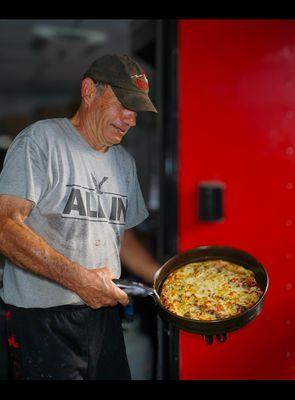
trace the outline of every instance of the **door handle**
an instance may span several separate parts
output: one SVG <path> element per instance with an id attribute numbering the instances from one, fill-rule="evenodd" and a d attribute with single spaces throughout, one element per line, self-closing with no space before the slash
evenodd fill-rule
<path id="1" fill-rule="evenodd" d="M 198 218 L 200 221 L 211 222 L 221 221 L 224 217 L 224 188 L 225 186 L 223 182 L 209 181 L 202 181 L 204 182 L 199 182 L 197 190 L 198 196 Z"/>

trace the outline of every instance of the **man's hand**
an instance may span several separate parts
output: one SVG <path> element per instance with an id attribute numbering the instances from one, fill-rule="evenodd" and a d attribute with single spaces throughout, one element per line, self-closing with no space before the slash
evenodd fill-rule
<path id="1" fill-rule="evenodd" d="M 97 269 L 85 269 L 85 275 L 83 273 L 82 284 L 77 287 L 76 292 L 83 301 L 91 308 L 96 309 L 107 306 L 114 306 L 120 303 L 125 306 L 129 303 L 128 295 L 112 282 L 112 280 L 114 277 L 113 273 L 107 268 L 99 268 Z"/>

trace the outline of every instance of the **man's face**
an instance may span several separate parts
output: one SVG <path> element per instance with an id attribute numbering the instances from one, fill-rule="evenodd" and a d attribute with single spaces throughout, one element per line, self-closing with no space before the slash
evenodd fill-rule
<path id="1" fill-rule="evenodd" d="M 97 96 L 91 106 L 91 113 L 93 117 L 93 128 L 95 139 L 97 139 L 98 143 L 109 146 L 120 143 L 122 139 L 131 127 L 136 126 L 136 121 L 137 113 L 127 109 L 120 103 L 110 86 L 99 96 Z"/>

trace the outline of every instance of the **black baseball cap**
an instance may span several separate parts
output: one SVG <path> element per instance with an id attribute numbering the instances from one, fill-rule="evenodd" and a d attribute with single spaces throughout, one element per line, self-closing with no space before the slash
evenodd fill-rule
<path id="1" fill-rule="evenodd" d="M 114 54 L 110 55 L 105 55 L 95 60 L 91 65 L 84 75 L 84 78 L 88 77 L 97 82 L 97 81 L 108 84 L 111 86 L 118 99 L 124 107 L 133 111 L 146 111 L 157 112 L 157 111 L 148 95 L 149 89 L 148 81 L 146 75 L 141 66 L 128 55 L 121 55 Z"/>

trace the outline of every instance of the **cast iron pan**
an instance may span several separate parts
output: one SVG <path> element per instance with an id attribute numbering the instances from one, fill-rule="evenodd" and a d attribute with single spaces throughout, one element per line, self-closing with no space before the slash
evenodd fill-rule
<path id="1" fill-rule="evenodd" d="M 219 341 L 225 341 L 227 333 L 241 328 L 258 316 L 262 309 L 264 300 L 268 287 L 268 276 L 266 271 L 259 261 L 249 254 L 241 250 L 229 247 L 221 246 L 202 246 L 179 254 L 168 260 L 157 272 L 154 277 L 153 288 L 147 286 L 137 282 L 132 282 L 127 280 L 115 279 L 114 282 L 128 294 L 136 296 L 153 296 L 158 307 L 158 311 L 162 318 L 169 322 L 180 329 L 192 333 L 203 335 L 208 342 L 212 342 L 213 335 L 215 335 Z M 236 316 L 224 319 L 219 319 L 207 321 L 197 320 L 179 316 L 166 309 L 161 303 L 160 296 L 162 285 L 165 280 L 170 273 L 180 267 L 191 262 L 196 262 L 216 259 L 220 259 L 235 263 L 253 271 L 257 282 L 263 293 L 259 301 L 250 308 Z"/>

